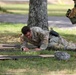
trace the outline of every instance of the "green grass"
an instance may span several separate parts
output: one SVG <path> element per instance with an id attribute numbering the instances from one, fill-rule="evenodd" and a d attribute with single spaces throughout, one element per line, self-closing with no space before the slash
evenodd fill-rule
<path id="1" fill-rule="evenodd" d="M 9 43 L 19 42 L 19 37 L 21 34 L 21 28 L 25 25 L 23 24 L 18 24 L 4 23 L 0 23 L 0 43 L 6 42 L 4 43 Z M 9 39 L 10 39 L 10 40 L 9 41 Z M 13 41 L 14 41 L 15 42 L 13 42 Z"/>
<path id="2" fill-rule="evenodd" d="M 71 75 L 76 74 L 76 52 L 74 51 L 67 51 L 71 56 L 71 57 L 68 61 L 58 60 L 55 58 L 30 58 L 26 59 L 12 60 L 0 60 L 0 75 L 56 75 L 54 74 L 59 75 L 68 75 L 66 74 Z M 19 37 L 21 33 L 21 29 L 24 25 L 25 24 L 20 24 L 4 23 L 0 23 L 0 43 L 19 43 L 17 44 L 21 43 L 19 41 Z M 1 49 L 0 54 L 3 55 L 5 54 L 10 55 L 32 55 L 47 54 L 54 54 L 54 50 L 47 51 L 49 50 L 44 51 L 34 52 L 22 52 L 17 49 L 6 49 L 8 50 L 4 50 L 2 51 Z M 60 35 L 61 35 L 65 38 L 70 41 L 73 40 L 71 41 L 76 42 L 76 29 L 67 29 L 69 30 L 65 29 L 65 30 L 63 29 L 55 28 L 53 29 L 60 33 Z"/>
<path id="3" fill-rule="evenodd" d="M 72 9 L 73 7 L 73 5 L 67 5 L 63 4 L 65 5 L 61 4 L 63 5 L 59 4 L 48 4 L 47 7 L 47 11 L 49 16 L 64 16 L 66 13 L 68 9 Z M 13 4 L 9 4 L 7 5 L 6 3 L 5 5 L 1 5 L 2 8 L 7 10 L 6 14 L 7 13 L 10 12 L 8 13 L 19 14 L 28 14 L 29 10 L 29 4 L 15 4 L 11 5 Z"/>
<path id="4" fill-rule="evenodd" d="M 30 58 L 26 59 L 12 60 L 0 60 L 0 75 L 67 75 L 67 74 L 69 75 L 76 74 L 76 62 L 75 58 L 76 60 L 75 54 L 76 56 L 76 52 L 72 51 L 67 51 L 70 55 L 71 53 L 71 57 L 70 60 L 66 61 L 61 60 L 63 61 L 61 61 L 54 58 Z M 0 23 L 0 43 L 18 43 L 18 44 L 20 43 L 19 38 L 19 37 L 21 34 L 21 29 L 24 25 L 25 24 L 20 24 L 4 23 Z M 0 10 L 0 13 L 6 13 L 21 14 L 28 14 L 28 10 L 29 8 L 28 4 L 7 4 L 9 5 L 5 4 L 7 5 L 1 5 L 1 6 L 3 9 Z M 67 13 L 66 12 L 68 9 L 73 7 L 73 5 L 59 5 L 61 4 L 55 5 L 49 5 L 48 3 L 48 15 L 51 16 L 63 16 Z M 22 52 L 17 49 L 8 49 L 6 50 L 0 51 L 0 54 L 5 55 L 3 54 L 12 55 L 32 55 L 47 54 L 54 54 L 54 51 L 53 50 L 49 51 L 32 52 Z M 73 40 L 71 41 L 76 42 L 76 29 L 61 29 L 55 28 L 53 29 L 60 33 L 61 36 L 65 38 L 69 41 Z M 4 12 L 2 12 L 4 8 L 5 11 Z M 6 11 L 7 10 L 7 13 Z"/>
<path id="5" fill-rule="evenodd" d="M 20 33 L 21 28 L 26 24 L 18 24 L 6 23 L 0 23 L 0 33 L 10 33 L 8 32 L 15 33 Z"/>
<path id="6" fill-rule="evenodd" d="M 73 7 L 73 5 L 58 4 L 54 5 L 50 4 L 51 5 L 48 4 L 47 8 L 48 10 L 47 11 L 49 16 L 65 16 L 66 13 L 68 9 L 72 9 Z"/>

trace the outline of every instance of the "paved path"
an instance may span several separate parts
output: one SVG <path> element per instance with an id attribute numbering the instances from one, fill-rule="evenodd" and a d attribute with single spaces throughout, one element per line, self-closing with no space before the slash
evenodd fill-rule
<path id="1" fill-rule="evenodd" d="M 76 24 L 74 25 L 72 25 L 72 24 L 68 18 L 66 17 L 48 17 L 48 22 L 50 27 L 54 27 L 63 28 L 76 28 Z M 25 15 L 21 15 L 11 14 L 0 14 L 0 22 L 4 22 L 17 23 L 25 23 L 23 24 L 27 23 L 28 18 L 29 17 Z"/>

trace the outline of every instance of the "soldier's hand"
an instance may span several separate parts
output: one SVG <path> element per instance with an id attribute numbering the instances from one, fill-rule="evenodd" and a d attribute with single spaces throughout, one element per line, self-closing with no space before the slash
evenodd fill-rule
<path id="1" fill-rule="evenodd" d="M 25 47 L 24 49 L 23 47 L 23 51 L 29 51 L 29 48 Z"/>

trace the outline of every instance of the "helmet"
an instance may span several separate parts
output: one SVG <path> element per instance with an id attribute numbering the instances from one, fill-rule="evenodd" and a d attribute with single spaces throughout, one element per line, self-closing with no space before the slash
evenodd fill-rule
<path id="1" fill-rule="evenodd" d="M 60 60 L 69 60 L 70 56 L 71 55 L 66 52 L 65 52 L 58 51 L 54 53 L 55 57 L 56 58 Z"/>

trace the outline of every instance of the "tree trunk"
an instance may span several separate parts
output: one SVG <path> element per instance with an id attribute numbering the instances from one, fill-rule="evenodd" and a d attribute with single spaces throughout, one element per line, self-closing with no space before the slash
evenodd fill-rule
<path id="1" fill-rule="evenodd" d="M 74 7 L 76 7 L 76 0 L 72 0 L 74 1 Z"/>
<path id="2" fill-rule="evenodd" d="M 42 28 L 43 29 L 48 30 L 48 21 L 47 8 L 47 0 L 30 0 L 29 5 L 29 11 L 28 24 L 29 27 L 37 26 Z"/>

